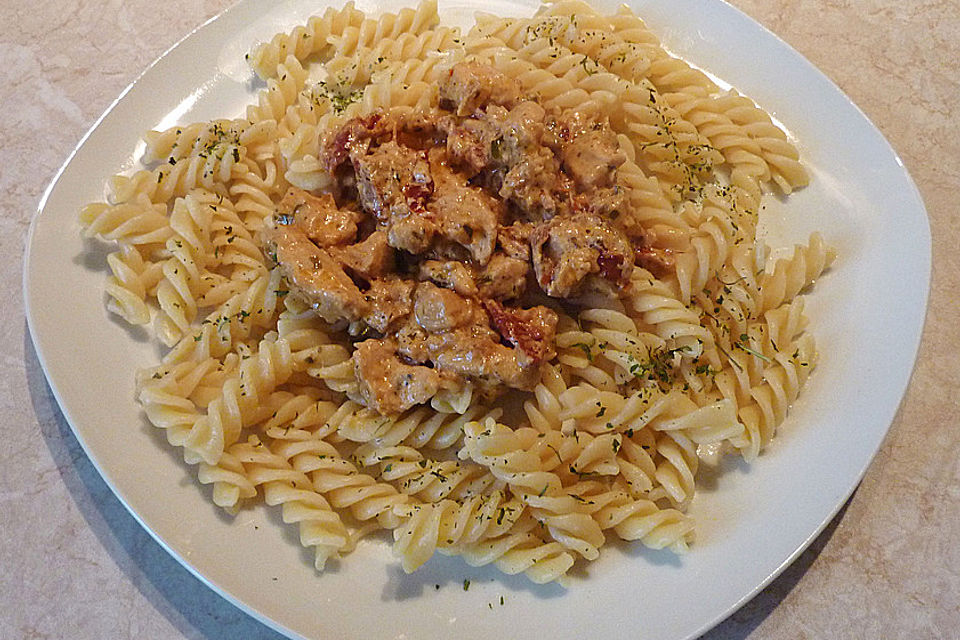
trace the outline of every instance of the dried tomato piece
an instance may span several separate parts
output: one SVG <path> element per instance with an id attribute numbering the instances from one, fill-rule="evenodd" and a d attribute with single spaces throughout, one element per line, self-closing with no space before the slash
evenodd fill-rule
<path id="1" fill-rule="evenodd" d="M 540 361 L 548 359 L 554 355 L 554 340 L 558 318 L 555 312 L 542 306 L 525 309 L 506 307 L 497 301 L 488 299 L 482 302 L 493 324 L 504 339 L 521 350 L 534 361 Z"/>

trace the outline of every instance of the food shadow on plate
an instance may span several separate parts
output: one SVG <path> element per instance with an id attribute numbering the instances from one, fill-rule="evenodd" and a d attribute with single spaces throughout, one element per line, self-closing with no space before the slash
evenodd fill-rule
<path id="1" fill-rule="evenodd" d="M 197 469 L 195 465 L 190 465 L 184 460 L 182 448 L 173 446 L 168 442 L 165 430 L 155 427 L 149 420 L 142 409 L 139 413 L 140 421 L 139 430 L 151 440 L 155 449 L 167 457 L 180 469 L 182 473 L 178 481 L 179 486 L 186 487 L 198 491 L 203 495 L 205 504 L 218 519 L 225 523 L 231 523 L 236 519 L 236 515 L 215 504 L 213 500 L 213 484 L 203 484 L 197 481 Z M 253 505 L 245 507 L 241 504 L 240 511 Z"/>
<path id="2" fill-rule="evenodd" d="M 737 453 L 730 453 L 721 457 L 716 463 L 701 462 L 697 470 L 695 493 L 711 493 L 720 489 L 725 479 L 735 475 L 750 475 L 752 467 L 750 463 Z"/>
<path id="3" fill-rule="evenodd" d="M 186 570 L 153 539 L 129 513 L 105 483 L 77 440 L 58 406 L 41 368 L 28 331 L 24 331 L 24 361 L 30 398 L 45 443 L 65 485 L 78 510 L 101 545 L 119 569 L 147 601 L 183 636 L 192 640 L 225 640 L 239 638 L 256 638 L 260 640 L 281 640 L 285 638 L 249 616 L 221 597 Z"/>
<path id="4" fill-rule="evenodd" d="M 539 599 L 551 599 L 563 596 L 567 590 L 555 583 L 540 585 L 533 582 L 525 575 L 507 575 L 492 565 L 480 567 L 472 567 L 456 556 L 447 556 L 437 553 L 430 560 L 411 574 L 405 573 L 399 563 L 392 563 L 386 567 L 387 580 L 381 593 L 381 601 L 403 601 L 423 598 L 435 592 L 453 588 L 460 590 L 469 590 L 470 585 L 481 585 L 494 582 L 509 592 L 529 592 Z"/>
<path id="5" fill-rule="evenodd" d="M 117 250 L 115 246 L 93 238 L 83 238 L 83 251 L 72 258 L 72 262 L 85 270 L 100 273 L 109 272 L 107 256 Z M 130 339 L 138 343 L 152 342 L 153 338 L 149 330 L 149 326 L 143 326 L 131 324 L 115 313 L 106 313 L 107 318 L 114 326 L 123 330 Z M 107 291 L 102 291 L 103 308 L 105 309 L 109 298 Z"/>
<path id="6" fill-rule="evenodd" d="M 278 506 L 268 506 L 261 500 L 241 508 L 241 512 L 245 509 L 257 509 L 271 525 L 272 533 L 279 534 L 284 544 L 299 550 L 299 559 L 303 566 L 314 572 L 315 560 L 315 548 L 311 546 L 304 546 L 300 537 L 300 527 L 283 521 L 283 509 Z M 343 561 L 349 562 L 349 554 L 344 558 L 331 557 L 327 559 L 321 572 L 316 570 L 315 574 L 318 579 L 325 574 L 335 574 L 340 572 Z M 207 497 L 213 505 L 211 498 L 208 494 Z M 376 537 L 372 535 L 368 537 Z"/>

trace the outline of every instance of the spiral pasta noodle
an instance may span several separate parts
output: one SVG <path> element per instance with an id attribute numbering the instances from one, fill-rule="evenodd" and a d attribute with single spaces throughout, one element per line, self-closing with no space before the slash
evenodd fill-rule
<path id="1" fill-rule="evenodd" d="M 330 8 L 321 16 L 312 16 L 305 25 L 299 25 L 288 33 L 278 33 L 267 43 L 262 43 L 246 56 L 251 66 L 262 79 L 273 78 L 277 73 L 277 67 L 290 56 L 303 61 L 328 46 L 328 38 L 334 34 L 341 33 L 348 27 L 361 25 L 365 19 L 365 15 L 355 8 L 354 2 L 348 2 L 341 11 Z"/>
<path id="2" fill-rule="evenodd" d="M 162 264 L 146 261 L 134 245 L 123 243 L 119 250 L 108 255 L 107 260 L 112 275 L 108 277 L 104 290 L 110 299 L 107 305 L 108 310 L 120 316 L 127 322 L 133 325 L 144 325 L 150 322 L 151 314 L 146 302 L 148 292 L 153 288 L 162 276 Z"/>
<path id="3" fill-rule="evenodd" d="M 217 466 L 201 465 L 198 475 L 200 483 L 214 483 L 214 501 L 221 506 L 231 507 L 240 498 L 250 498 L 262 491 L 265 503 L 271 506 L 281 505 L 282 521 L 298 525 L 301 545 L 314 548 L 315 567 L 321 571 L 329 558 L 337 556 L 350 542 L 349 533 L 340 518 L 325 499 L 315 490 L 306 474 L 293 468 L 284 454 L 290 450 L 277 446 L 272 450 L 254 435 L 248 440 L 231 446 Z"/>
<path id="4" fill-rule="evenodd" d="M 499 491 L 483 496 L 475 496 L 458 502 L 446 499 L 426 504 L 405 505 L 397 510 L 404 516 L 404 523 L 394 530 L 394 553 L 401 558 L 404 571 L 412 571 L 423 564 L 436 550 L 451 556 L 459 549 L 484 540 L 501 536 L 511 529 L 524 511 L 524 505 L 515 499 L 509 500 L 505 494 Z"/>

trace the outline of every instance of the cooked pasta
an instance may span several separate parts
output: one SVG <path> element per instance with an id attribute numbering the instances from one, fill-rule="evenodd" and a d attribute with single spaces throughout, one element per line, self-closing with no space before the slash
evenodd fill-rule
<path id="1" fill-rule="evenodd" d="M 167 350 L 160 363 L 137 373 L 138 398 L 147 417 L 183 455 L 217 504 L 230 512 L 258 502 L 280 507 L 283 521 L 298 526 L 301 543 L 313 550 L 316 569 L 350 552 L 361 538 L 386 528 L 403 570 L 414 571 L 438 552 L 542 582 L 563 581 L 573 565 L 598 558 L 610 536 L 682 553 L 693 542 L 697 478 L 704 446 L 753 459 L 770 443 L 817 361 L 801 296 L 836 257 L 818 232 L 779 261 L 769 261 L 756 236 L 762 199 L 771 189 L 785 195 L 809 182 L 797 147 L 763 108 L 667 51 L 642 20 L 625 7 L 607 16 L 581 0 L 557 0 L 526 19 L 479 14 L 469 32 L 440 24 L 435 0 L 373 17 L 347 3 L 254 47 L 246 58 L 263 84 L 242 115 L 148 131 L 142 169 L 110 178 L 108 201 L 85 205 L 79 216 L 85 237 L 116 245 L 107 258 L 107 309 L 132 325 L 148 325 Z M 466 220 L 413 229 L 428 205 L 439 208 L 438 181 L 459 176 L 450 166 L 470 177 L 450 209 Z M 375 184 L 369 145 L 407 156 L 392 169 L 404 215 L 387 220 L 389 188 Z M 471 340 L 488 350 L 437 351 L 452 334 L 434 328 L 459 314 L 472 318 Z M 482 168 L 516 150 L 540 120 L 545 128 L 529 156 L 488 174 Z M 315 215 L 306 246 L 287 232 L 305 209 Z M 543 177 L 545 167 L 567 180 L 565 186 L 523 191 Z M 397 331 L 394 321 L 412 314 L 418 323 Z M 512 123 L 491 139 L 482 137 L 501 120 Z M 337 304 L 373 310 L 338 316 Z M 505 368 L 465 373 L 476 361 Z M 569 151 L 582 135 L 594 135 L 592 145 Z M 502 217 L 484 223 L 481 204 Z M 591 225 L 563 227 L 579 216 Z M 626 254 L 611 248 L 627 237 Z"/>

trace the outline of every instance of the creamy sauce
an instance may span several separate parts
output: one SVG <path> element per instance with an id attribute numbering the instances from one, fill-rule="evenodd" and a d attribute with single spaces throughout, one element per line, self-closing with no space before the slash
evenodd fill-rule
<path id="1" fill-rule="evenodd" d="M 489 397 L 507 388 L 532 389 L 538 380 L 540 365 L 554 356 L 557 313 L 549 307 L 530 303 L 533 296 L 553 298 L 558 305 L 592 288 L 624 286 L 637 259 L 644 259 L 643 242 L 617 183 L 617 170 L 625 159 L 607 122 L 587 112 L 548 113 L 535 101 L 523 99 L 518 83 L 483 64 L 459 63 L 440 86 L 440 107 L 432 111 L 412 114 L 374 113 L 346 122 L 326 137 L 321 160 L 333 179 L 330 193 L 315 194 L 291 188 L 263 233 L 264 244 L 279 265 L 293 293 L 312 305 L 326 321 L 345 327 L 356 341 L 353 362 L 359 390 L 355 399 L 386 415 L 426 402 L 441 389 L 458 389 L 468 384 Z"/>

